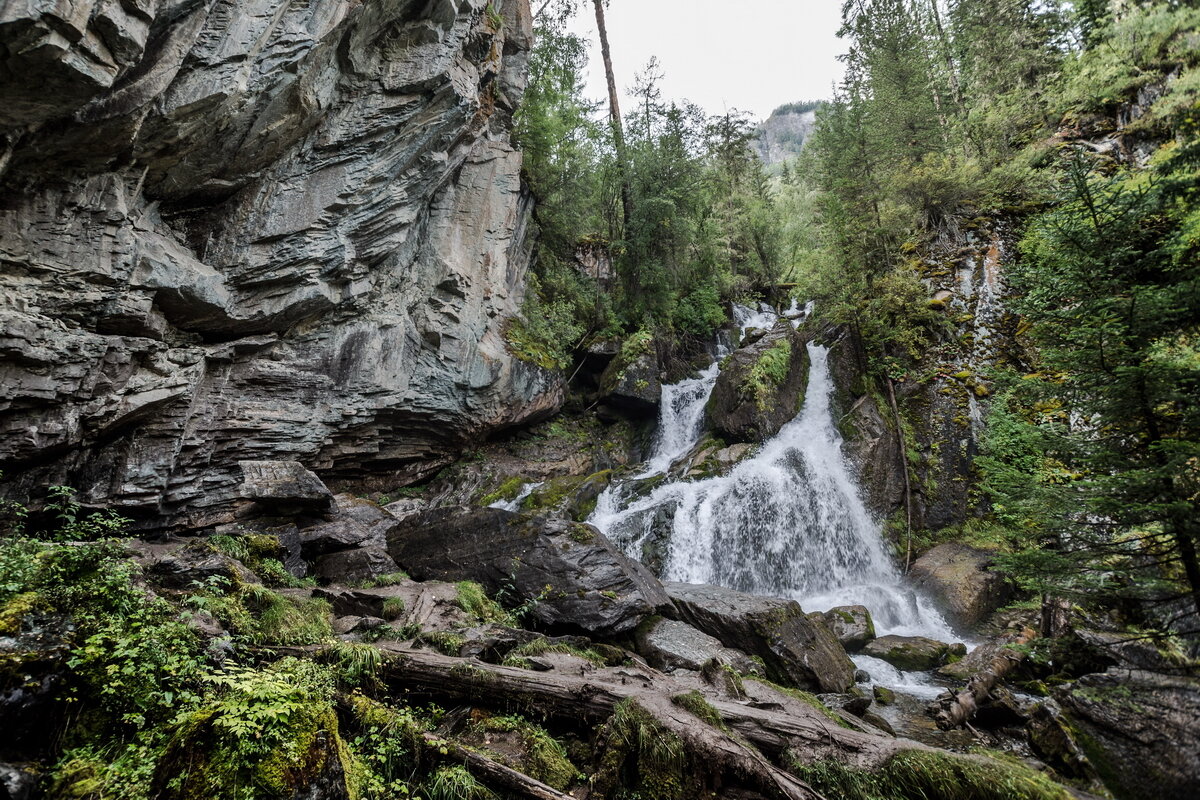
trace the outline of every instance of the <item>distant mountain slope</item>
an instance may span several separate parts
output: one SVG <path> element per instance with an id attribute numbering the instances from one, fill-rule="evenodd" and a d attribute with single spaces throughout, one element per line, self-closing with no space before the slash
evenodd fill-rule
<path id="1" fill-rule="evenodd" d="M 822 104 L 818 101 L 793 103 L 781 106 L 774 111 L 768 119 L 759 126 L 759 136 L 755 145 L 757 152 L 765 164 L 769 166 L 781 163 L 798 155 L 815 126 L 817 109 Z"/>

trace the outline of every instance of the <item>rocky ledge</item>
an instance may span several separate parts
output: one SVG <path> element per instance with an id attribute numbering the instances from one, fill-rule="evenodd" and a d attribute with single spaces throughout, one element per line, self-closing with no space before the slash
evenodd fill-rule
<path id="1" fill-rule="evenodd" d="M 532 245 L 529 197 L 520 183 L 521 156 L 510 143 L 511 116 L 525 88 L 532 33 L 528 0 L 332 0 L 317 2 L 155 0 L 139 3 L 6 4 L 0 22 L 0 470 L 21 484 L 5 489 L 16 496 L 48 484 L 72 485 L 87 503 L 108 506 L 143 522 L 194 525 L 224 521 L 241 479 L 240 461 L 296 460 L 328 477 L 384 468 L 415 480 L 447 464 L 463 445 L 487 432 L 546 414 L 562 401 L 558 377 L 510 357 L 503 335 L 506 322 L 519 312 Z"/>

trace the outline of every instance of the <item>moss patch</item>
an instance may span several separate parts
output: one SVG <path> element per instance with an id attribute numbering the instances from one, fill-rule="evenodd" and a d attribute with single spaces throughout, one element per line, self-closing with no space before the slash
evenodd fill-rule
<path id="1" fill-rule="evenodd" d="M 791 772 L 827 796 L 853 800 L 1068 800 L 1071 796 L 1068 791 L 1045 776 L 1025 767 L 979 756 L 967 757 L 938 752 L 904 751 L 893 756 L 878 770 L 874 772 L 853 768 L 839 762 L 827 760 L 804 764 L 791 758 Z"/>

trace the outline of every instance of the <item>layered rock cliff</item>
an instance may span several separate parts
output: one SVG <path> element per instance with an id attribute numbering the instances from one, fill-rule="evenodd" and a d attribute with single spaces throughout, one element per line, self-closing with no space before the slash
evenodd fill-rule
<path id="1" fill-rule="evenodd" d="M 137 519 L 200 524 L 225 517 L 240 481 L 239 460 L 297 459 L 326 476 L 383 468 L 413 480 L 447 463 L 469 440 L 555 409 L 562 398 L 558 377 L 509 356 L 502 328 L 519 310 L 532 249 L 530 198 L 521 186 L 521 156 L 510 143 L 511 117 L 524 91 L 532 32 L 528 0 L 132 0 L 6 4 L 0 14 L 0 459 L 12 493 L 47 484 L 72 484 L 87 502 L 108 504 Z"/>

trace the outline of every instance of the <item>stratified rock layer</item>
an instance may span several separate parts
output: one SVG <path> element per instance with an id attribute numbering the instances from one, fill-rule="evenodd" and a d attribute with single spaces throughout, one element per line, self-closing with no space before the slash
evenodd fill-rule
<path id="1" fill-rule="evenodd" d="M 525 87 L 532 24 L 527 0 L 247 0 L 151 0 L 137 3 L 8 4 L 0 14 L 0 462 L 13 494 L 47 482 L 76 486 L 87 502 L 111 504 L 138 518 L 196 524 L 223 520 L 238 493 L 239 461 L 297 461 L 327 477 L 383 467 L 413 478 L 429 473 L 482 433 L 552 411 L 562 398 L 558 378 L 510 357 L 503 338 L 504 323 L 519 311 L 531 248 L 530 201 L 520 182 L 521 157 L 508 140 L 512 113 Z"/>

